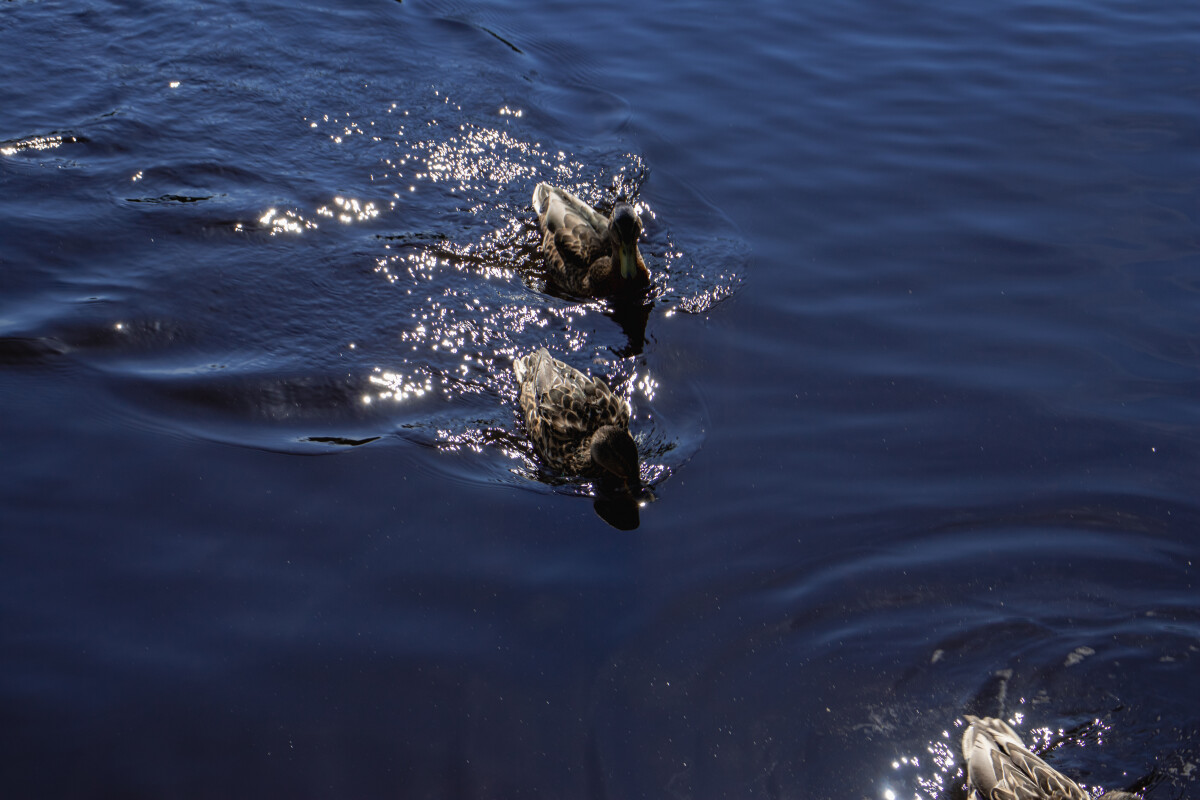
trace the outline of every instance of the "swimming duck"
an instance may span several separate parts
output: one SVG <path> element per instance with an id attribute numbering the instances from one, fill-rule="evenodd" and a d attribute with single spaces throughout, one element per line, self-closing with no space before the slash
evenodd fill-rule
<path id="1" fill-rule="evenodd" d="M 617 480 L 634 492 L 640 488 L 640 470 L 636 445 L 628 429 L 630 414 L 628 404 L 613 394 L 603 380 L 591 377 L 552 357 L 545 347 L 515 360 L 513 366 L 519 387 L 519 402 L 526 427 L 535 447 L 549 466 L 564 473 Z"/>
<path id="2" fill-rule="evenodd" d="M 969 723 L 961 741 L 970 792 L 970 800 L 1093 800 L 1092 795 L 1085 792 L 1074 782 L 1055 770 L 1027 749 L 1016 732 L 1003 721 L 993 718 L 979 718 L 969 715 L 964 718 Z M 1102 796 L 1114 800 L 1138 800 L 1137 795 L 1121 791 L 1110 791 Z"/>
<path id="3" fill-rule="evenodd" d="M 636 210 L 628 203 L 620 202 L 614 207 L 611 219 L 596 211 L 578 197 L 567 190 L 539 182 L 533 193 L 533 204 L 543 236 L 542 249 L 550 268 L 551 280 L 563 289 L 580 296 L 596 297 L 640 291 L 649 285 L 649 273 L 637 247 L 637 241 L 643 229 Z"/>

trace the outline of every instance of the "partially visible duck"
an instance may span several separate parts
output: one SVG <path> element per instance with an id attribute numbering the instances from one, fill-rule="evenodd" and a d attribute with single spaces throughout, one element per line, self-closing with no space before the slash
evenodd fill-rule
<path id="1" fill-rule="evenodd" d="M 642 227 L 637 211 L 628 203 L 620 202 L 614 207 L 611 219 L 596 211 L 578 197 L 565 189 L 539 182 L 533 193 L 533 204 L 543 236 L 541 248 L 548 262 L 552 283 L 577 296 L 597 297 L 638 292 L 649 286 L 649 273 L 637 246 Z"/>
<path id="2" fill-rule="evenodd" d="M 639 458 L 636 445 L 629 431 L 629 404 L 613 394 L 603 380 L 591 377 L 552 357 L 544 347 L 535 352 L 515 360 L 513 366 L 519 388 L 519 403 L 529 436 L 539 454 L 552 469 L 568 474 L 585 476 L 620 482 L 629 491 L 636 492 L 641 489 Z"/>
<path id="3" fill-rule="evenodd" d="M 964 718 L 969 723 L 961 741 L 971 800 L 1095 800 L 1092 796 L 1027 749 L 1018 735 L 1007 723 L 995 718 L 979 718 L 969 715 Z M 1104 793 L 1103 798 L 1114 800 L 1139 800 L 1137 795 L 1121 791 L 1113 791 Z"/>

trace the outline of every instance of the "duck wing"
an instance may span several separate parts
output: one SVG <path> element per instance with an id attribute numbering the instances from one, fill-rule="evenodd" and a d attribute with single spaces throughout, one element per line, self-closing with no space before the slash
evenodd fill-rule
<path id="1" fill-rule="evenodd" d="M 609 226 L 609 219 L 595 210 L 582 199 L 565 189 L 540 182 L 535 188 L 533 196 L 533 207 L 544 230 L 554 231 L 573 228 L 581 222 L 587 226 L 597 235 L 604 235 Z"/>
<path id="2" fill-rule="evenodd" d="M 967 769 L 968 781 L 973 791 L 973 796 L 989 800 L 1092 800 L 1081 788 L 1027 749 L 1015 731 L 1003 721 L 993 718 L 980 719 L 972 716 L 966 716 L 969 725 L 963 736 L 962 747 Z"/>
<path id="3" fill-rule="evenodd" d="M 579 222 L 572 227 L 547 231 L 544 248 L 553 258 L 557 258 L 561 263 L 560 267 L 563 271 L 587 274 L 595 262 L 607 256 L 604 239 L 585 223 Z M 578 218 L 569 215 L 567 221 Z"/>
<path id="4" fill-rule="evenodd" d="M 542 249 L 556 270 L 567 278 L 570 288 L 578 289 L 591 268 L 597 261 L 608 256 L 609 245 L 607 241 L 609 220 L 567 190 L 542 183 L 534 191 L 533 203 L 543 235 Z"/>
<path id="5" fill-rule="evenodd" d="M 589 435 L 603 425 L 628 426 L 629 407 L 614 394 L 603 380 L 589 376 L 565 363 L 551 357 L 546 349 L 542 348 L 533 355 L 534 361 L 529 380 L 531 396 L 541 417 L 551 418 L 556 429 L 565 434 L 576 431 Z"/>

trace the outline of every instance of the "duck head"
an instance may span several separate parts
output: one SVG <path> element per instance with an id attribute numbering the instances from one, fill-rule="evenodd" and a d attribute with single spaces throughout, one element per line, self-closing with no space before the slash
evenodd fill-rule
<path id="1" fill-rule="evenodd" d="M 619 265 L 621 280 L 636 280 L 638 272 L 637 242 L 642 231 L 642 226 L 637 212 L 630 204 L 622 202 L 615 206 L 609 227 L 609 237 L 614 253 L 614 258 Z"/>
<path id="2" fill-rule="evenodd" d="M 590 449 L 593 462 L 611 476 L 623 482 L 626 488 L 634 493 L 641 488 L 640 469 L 636 444 L 628 430 L 612 425 L 607 425 L 600 428 L 593 436 Z"/>

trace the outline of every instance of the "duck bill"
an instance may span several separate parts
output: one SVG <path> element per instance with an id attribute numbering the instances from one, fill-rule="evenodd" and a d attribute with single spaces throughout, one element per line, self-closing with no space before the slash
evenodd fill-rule
<path id="1" fill-rule="evenodd" d="M 637 259 L 635 246 L 622 244 L 619 249 L 620 273 L 621 277 L 626 280 L 631 280 L 636 276 L 637 268 Z"/>

